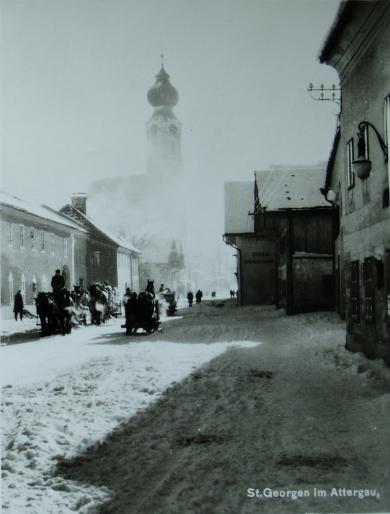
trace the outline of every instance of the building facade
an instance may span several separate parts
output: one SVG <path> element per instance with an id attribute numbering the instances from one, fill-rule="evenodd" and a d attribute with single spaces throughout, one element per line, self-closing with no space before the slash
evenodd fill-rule
<path id="1" fill-rule="evenodd" d="M 66 205 L 60 209 L 60 213 L 84 228 L 87 234 L 87 245 L 86 249 L 87 261 L 87 283 L 102 282 L 106 280 L 122 295 L 127 287 L 138 292 L 140 287 L 139 280 L 139 257 L 141 252 L 130 244 L 125 240 L 117 236 L 110 234 L 87 215 L 86 208 L 87 199 L 85 194 L 72 196 L 72 203 Z"/>
<path id="2" fill-rule="evenodd" d="M 273 167 L 269 170 L 255 172 L 255 183 L 247 182 L 225 183 L 225 242 L 237 249 L 237 273 L 240 303 L 244 305 L 249 304 L 275 304 L 286 309 L 288 314 L 311 311 L 332 309 L 334 302 L 334 263 L 333 246 L 335 213 L 329 202 L 324 198 L 320 191 L 323 179 L 324 165 L 300 167 Z"/>
<path id="3" fill-rule="evenodd" d="M 321 164 L 317 166 L 283 167 L 274 167 L 269 170 L 255 172 L 256 204 L 254 210 L 255 223 L 254 228 L 256 236 L 267 241 L 272 240 L 275 244 L 275 259 L 277 263 L 277 278 L 274 295 L 276 304 L 285 308 L 288 314 L 311 311 L 332 309 L 334 302 L 334 267 L 333 248 L 334 212 L 331 206 L 322 195 L 320 191 L 324 168 Z"/>
<path id="4" fill-rule="evenodd" d="M 236 261 L 237 266 L 236 273 L 237 280 L 238 300 L 241 305 L 266 304 L 271 304 L 275 295 L 276 289 L 277 264 L 276 257 L 276 243 L 273 237 L 258 237 L 254 232 L 253 216 L 254 200 L 253 182 L 226 182 L 224 186 L 225 202 L 225 230 L 224 237 L 225 243 L 233 247 L 236 251 Z"/>
<path id="5" fill-rule="evenodd" d="M 333 203 L 339 227 L 335 235 L 336 275 L 336 306 L 341 316 L 346 318 L 347 328 L 346 347 L 353 351 L 362 351 L 371 358 L 383 357 L 390 363 L 390 228 L 389 185 L 390 171 L 388 157 L 390 118 L 390 2 L 383 0 L 375 0 L 368 2 L 348 1 L 342 3 L 321 52 L 320 61 L 331 66 L 338 72 L 342 96 L 340 122 L 327 168 L 324 193 Z"/>
<path id="6" fill-rule="evenodd" d="M 87 280 L 87 233 L 82 227 L 48 207 L 35 205 L 2 192 L 0 196 L 1 246 L 1 307 L 13 306 L 14 294 L 21 289 L 25 304 L 32 304 L 37 292 L 51 290 L 51 279 L 56 269 L 60 269 L 65 277 L 67 287 Z"/>

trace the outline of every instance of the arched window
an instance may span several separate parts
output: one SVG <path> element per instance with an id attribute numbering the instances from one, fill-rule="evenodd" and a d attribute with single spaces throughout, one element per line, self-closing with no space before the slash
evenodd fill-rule
<path id="1" fill-rule="evenodd" d="M 35 230 L 33 227 L 30 232 L 30 236 L 31 246 L 32 249 L 35 249 L 36 245 L 35 236 L 36 238 Z"/>
<path id="2" fill-rule="evenodd" d="M 47 291 L 47 279 L 45 275 L 42 275 L 42 291 Z"/>
<path id="3" fill-rule="evenodd" d="M 20 239 L 20 247 L 23 248 L 24 248 L 24 226 L 22 225 L 20 225 L 20 233 L 19 231 Z"/>
<path id="4" fill-rule="evenodd" d="M 24 303 L 26 303 L 26 284 L 25 277 L 24 273 L 22 273 L 21 278 L 21 292 L 23 299 Z"/>
<path id="5" fill-rule="evenodd" d="M 12 305 L 13 305 L 14 299 L 14 284 L 13 275 L 11 271 L 9 274 L 8 280 L 9 286 L 9 304 Z"/>
<path id="6" fill-rule="evenodd" d="M 35 297 L 37 292 L 37 278 L 34 272 L 32 280 L 32 287 L 33 297 Z"/>
<path id="7" fill-rule="evenodd" d="M 13 228 L 12 223 L 10 220 L 8 223 L 8 245 L 12 247 L 13 245 Z"/>

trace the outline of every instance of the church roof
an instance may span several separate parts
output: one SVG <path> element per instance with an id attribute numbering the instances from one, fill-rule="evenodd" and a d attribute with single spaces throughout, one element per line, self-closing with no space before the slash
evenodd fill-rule
<path id="1" fill-rule="evenodd" d="M 172 107 L 177 104 L 179 96 L 176 88 L 171 85 L 169 78 L 169 74 L 167 73 L 162 64 L 160 72 L 156 76 L 156 81 L 152 88 L 150 88 L 147 94 L 147 98 L 150 104 L 154 107 L 163 107 L 161 106 Z"/>

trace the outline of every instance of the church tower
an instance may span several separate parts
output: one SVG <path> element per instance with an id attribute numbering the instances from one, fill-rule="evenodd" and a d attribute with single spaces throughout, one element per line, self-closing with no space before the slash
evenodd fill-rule
<path id="1" fill-rule="evenodd" d="M 181 170 L 181 123 L 176 117 L 173 111 L 173 107 L 177 104 L 179 97 L 177 90 L 172 85 L 169 79 L 169 75 L 165 70 L 162 61 L 160 71 L 156 76 L 155 84 L 149 90 L 147 94 L 148 101 L 155 110 L 146 125 L 147 133 L 147 172 L 157 178 L 168 179 L 177 177 Z"/>

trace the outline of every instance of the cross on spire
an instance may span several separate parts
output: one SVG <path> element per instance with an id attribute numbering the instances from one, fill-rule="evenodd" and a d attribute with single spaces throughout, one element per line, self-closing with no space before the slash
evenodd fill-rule
<path id="1" fill-rule="evenodd" d="M 164 55 L 162 52 L 160 56 L 161 58 L 161 66 L 164 67 Z"/>

